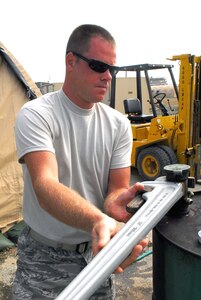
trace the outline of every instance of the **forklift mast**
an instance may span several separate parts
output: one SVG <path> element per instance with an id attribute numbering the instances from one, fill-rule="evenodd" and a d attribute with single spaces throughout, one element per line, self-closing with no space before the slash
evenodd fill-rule
<path id="1" fill-rule="evenodd" d="M 200 66 L 201 64 L 201 57 L 196 56 L 188 54 L 177 56 L 173 56 L 171 60 L 180 60 L 179 92 L 178 122 L 179 121 L 177 136 L 177 152 L 179 155 L 178 159 L 180 163 L 185 163 L 191 166 L 191 175 L 196 177 L 198 181 L 201 177 L 200 171 L 201 147 L 200 143 L 201 141 L 201 120 L 200 116 L 201 110 L 201 84 L 200 82 L 201 78 L 200 74 L 201 70 Z"/>

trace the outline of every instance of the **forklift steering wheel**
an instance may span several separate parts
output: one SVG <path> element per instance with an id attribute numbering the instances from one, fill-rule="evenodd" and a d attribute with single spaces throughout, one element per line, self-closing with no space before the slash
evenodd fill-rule
<path id="1" fill-rule="evenodd" d="M 166 96 L 166 93 L 161 93 L 163 92 L 159 93 L 158 93 L 154 96 L 153 97 L 154 100 L 155 98 L 156 102 L 154 102 L 155 104 L 159 103 L 160 104 Z"/>

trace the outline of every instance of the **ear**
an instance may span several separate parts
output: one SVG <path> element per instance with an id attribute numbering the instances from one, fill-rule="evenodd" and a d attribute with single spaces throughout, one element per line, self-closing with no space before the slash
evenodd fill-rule
<path id="1" fill-rule="evenodd" d="M 66 56 L 66 66 L 71 67 L 74 65 L 74 60 L 75 62 L 74 57 L 73 53 L 69 52 Z"/>

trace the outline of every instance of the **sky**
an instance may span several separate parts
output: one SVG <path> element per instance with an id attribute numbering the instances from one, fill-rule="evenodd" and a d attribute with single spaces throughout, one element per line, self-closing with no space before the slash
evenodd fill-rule
<path id="1" fill-rule="evenodd" d="M 63 82 L 65 73 L 65 52 L 67 41 L 73 29 L 81 24 L 87 23 L 96 24 L 104 27 L 112 34 L 116 41 L 117 47 L 117 65 L 131 65 L 144 63 L 169 64 L 175 64 L 175 73 L 178 73 L 178 63 L 166 60 L 174 55 L 186 54 L 201 55 L 200 28 L 201 30 L 200 19 L 199 0 L 184 1 L 178 0 L 102 0 L 100 1 L 92 0 L 7 0 L 0 0 L 0 40 L 4 45 L 15 57 L 34 81 Z"/>

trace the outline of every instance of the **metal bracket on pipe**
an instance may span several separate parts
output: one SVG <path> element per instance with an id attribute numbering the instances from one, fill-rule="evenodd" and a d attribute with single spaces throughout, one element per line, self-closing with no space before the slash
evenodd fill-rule
<path id="1" fill-rule="evenodd" d="M 165 177 L 162 177 L 155 181 L 150 181 L 142 182 L 146 191 L 148 191 L 141 195 L 145 202 L 126 224 L 123 227 L 111 240 L 93 259 L 79 274 L 61 293 L 55 300 L 87 300 L 89 298 L 126 258 L 131 252 L 134 246 L 138 244 L 157 224 L 175 204 L 180 199 L 185 196 L 187 188 L 187 178 L 179 182 L 175 182 L 167 181 Z"/>

